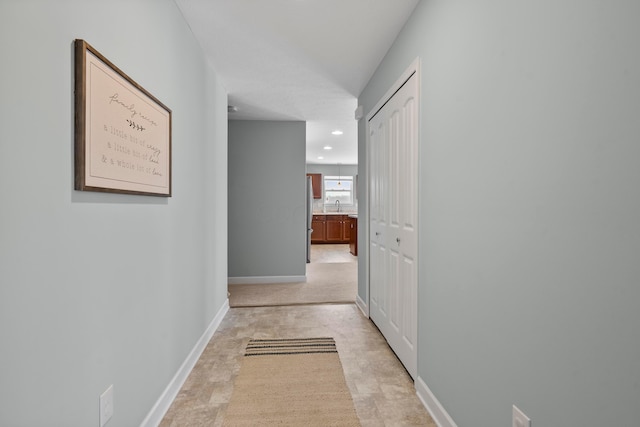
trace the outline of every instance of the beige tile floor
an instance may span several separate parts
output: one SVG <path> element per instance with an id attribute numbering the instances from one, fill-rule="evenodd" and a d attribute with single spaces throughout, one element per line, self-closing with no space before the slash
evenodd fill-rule
<path id="1" fill-rule="evenodd" d="M 357 262 L 358 258 L 350 253 L 349 244 L 311 244 L 311 255 L 310 259 L 311 263 L 334 263 L 353 262 Z"/>
<path id="2" fill-rule="evenodd" d="M 221 426 L 233 388 L 233 381 L 239 370 L 243 351 L 250 338 L 331 336 L 335 339 L 348 386 L 352 394 L 358 416 L 363 426 L 436 426 L 418 399 L 411 379 L 388 346 L 376 327 L 352 304 L 244 308 L 233 308 L 228 312 L 218 330 L 214 335 L 160 425 L 164 427 L 205 426 Z"/>

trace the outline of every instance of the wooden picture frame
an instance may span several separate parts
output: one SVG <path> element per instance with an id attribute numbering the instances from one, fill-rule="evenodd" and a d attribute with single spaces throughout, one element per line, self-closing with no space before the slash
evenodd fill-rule
<path id="1" fill-rule="evenodd" d="M 75 44 L 75 190 L 171 197 L 171 110 L 129 77 L 85 41 L 77 38 Z"/>

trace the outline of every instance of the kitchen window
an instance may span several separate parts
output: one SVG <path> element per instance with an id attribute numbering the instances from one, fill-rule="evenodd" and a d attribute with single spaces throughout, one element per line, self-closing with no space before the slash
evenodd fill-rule
<path id="1" fill-rule="evenodd" d="M 353 205 L 353 176 L 324 176 L 324 196 L 325 204 L 335 204 L 338 200 L 341 205 Z"/>

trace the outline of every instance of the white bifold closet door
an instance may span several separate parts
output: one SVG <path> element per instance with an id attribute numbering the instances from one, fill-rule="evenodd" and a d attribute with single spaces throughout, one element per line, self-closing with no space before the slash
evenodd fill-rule
<path id="1" fill-rule="evenodd" d="M 370 207 L 369 211 L 370 273 L 370 317 L 378 327 L 411 376 L 415 379 L 417 374 L 417 289 L 418 285 L 417 268 L 418 236 L 418 89 L 417 74 L 413 73 L 403 85 L 368 122 L 369 141 L 369 175 Z"/>

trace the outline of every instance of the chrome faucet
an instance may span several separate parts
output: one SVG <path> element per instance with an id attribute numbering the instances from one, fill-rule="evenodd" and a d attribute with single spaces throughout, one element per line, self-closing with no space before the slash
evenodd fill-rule
<path id="1" fill-rule="evenodd" d="M 340 212 L 340 201 L 338 200 L 336 200 L 335 204 L 337 207 L 337 212 Z"/>

